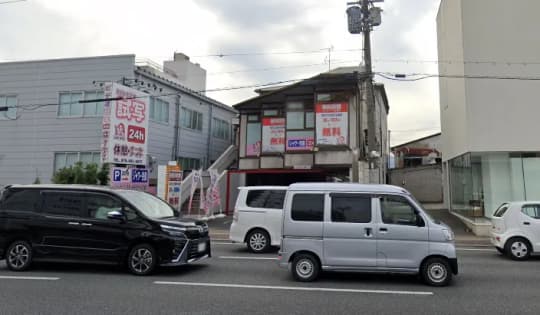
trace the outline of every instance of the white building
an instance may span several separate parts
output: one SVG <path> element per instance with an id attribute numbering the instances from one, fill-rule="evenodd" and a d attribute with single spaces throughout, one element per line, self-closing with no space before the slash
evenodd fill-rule
<path id="1" fill-rule="evenodd" d="M 466 223 L 478 234 L 486 233 L 488 226 L 485 217 L 489 218 L 501 203 L 512 200 L 540 200 L 540 141 L 537 136 L 540 108 L 538 101 L 539 81 L 526 79 L 532 77 L 537 77 L 540 72 L 540 42 L 538 38 L 540 1 L 534 0 L 442 0 L 437 17 L 440 99 L 443 162 L 449 176 L 445 181 L 445 194 L 449 208 L 455 213 L 462 215 Z"/>

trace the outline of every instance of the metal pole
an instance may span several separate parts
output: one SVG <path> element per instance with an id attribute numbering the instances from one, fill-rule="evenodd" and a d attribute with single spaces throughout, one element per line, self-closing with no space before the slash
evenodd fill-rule
<path id="1" fill-rule="evenodd" d="M 366 84 L 366 96 L 368 115 L 368 157 L 370 172 L 370 182 L 373 182 L 371 171 L 371 169 L 377 169 L 377 161 L 371 155 L 371 153 L 377 150 L 376 128 L 376 120 L 375 107 L 373 95 L 373 83 L 372 81 L 373 77 L 371 59 L 371 51 L 370 34 L 371 28 L 369 20 L 369 0 L 362 0 L 361 8 L 363 25 L 362 29 L 364 40 L 364 58 L 366 77 L 367 75 Z"/>

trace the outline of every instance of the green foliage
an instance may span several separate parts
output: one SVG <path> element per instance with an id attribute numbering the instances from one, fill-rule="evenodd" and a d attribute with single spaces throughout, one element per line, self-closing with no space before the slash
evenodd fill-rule
<path id="1" fill-rule="evenodd" d="M 74 165 L 69 167 L 63 168 L 59 170 L 53 175 L 52 182 L 56 184 L 79 184 L 102 185 L 107 185 L 109 178 L 109 167 L 107 164 L 103 164 L 100 169 L 96 163 L 90 163 L 85 165 L 81 162 L 78 162 Z"/>

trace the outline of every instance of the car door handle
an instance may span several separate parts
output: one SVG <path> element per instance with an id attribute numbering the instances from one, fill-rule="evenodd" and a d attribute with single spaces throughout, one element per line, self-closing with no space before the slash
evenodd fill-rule
<path id="1" fill-rule="evenodd" d="M 530 222 L 523 222 L 524 225 L 530 225 Z"/>
<path id="2" fill-rule="evenodd" d="M 80 223 L 78 222 L 68 222 L 68 225 L 80 225 Z"/>
<path id="3" fill-rule="evenodd" d="M 389 232 L 388 231 L 388 229 L 386 228 L 379 228 L 379 231 L 385 233 Z"/>
<path id="4" fill-rule="evenodd" d="M 365 228 L 365 237 L 372 237 L 372 228 Z"/>
<path id="5" fill-rule="evenodd" d="M 80 225 L 84 226 L 88 226 L 86 227 L 91 226 L 93 225 L 90 223 L 83 223 Z"/>

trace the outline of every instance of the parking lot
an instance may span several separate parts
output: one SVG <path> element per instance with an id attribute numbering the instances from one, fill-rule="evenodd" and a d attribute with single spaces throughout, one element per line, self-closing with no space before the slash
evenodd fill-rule
<path id="1" fill-rule="evenodd" d="M 399 276 L 345 273 L 324 273 L 319 281 L 311 283 L 296 283 L 287 271 L 277 266 L 277 252 L 259 255 L 250 254 L 242 244 L 233 244 L 219 237 L 219 233 L 214 233 L 213 258 L 190 266 L 161 269 L 154 275 L 146 277 L 137 277 L 118 267 L 102 266 L 37 264 L 30 272 L 18 273 L 8 271 L 4 262 L 0 263 L 0 314 L 101 314 L 116 313 L 145 314 L 237 314 L 242 313 L 265 314 L 368 314 L 385 313 L 399 314 L 537 314 L 540 304 L 538 297 L 540 276 L 538 270 L 540 259 L 534 258 L 525 262 L 515 262 L 501 256 L 489 246 L 458 245 L 460 273 L 449 287 L 435 288 L 424 285 L 415 276 Z"/>

